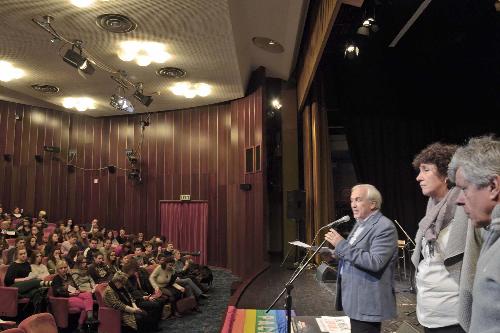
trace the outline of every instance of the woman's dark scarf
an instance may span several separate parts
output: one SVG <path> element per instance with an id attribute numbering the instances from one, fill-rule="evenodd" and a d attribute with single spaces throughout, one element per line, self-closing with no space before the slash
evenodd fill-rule
<path id="1" fill-rule="evenodd" d="M 447 227 L 451 222 L 453 220 L 456 208 L 456 200 L 460 193 L 460 189 L 456 187 L 452 187 L 448 192 L 444 198 L 437 203 L 433 198 L 429 198 L 426 214 L 419 223 L 419 229 L 427 241 L 427 245 L 429 246 L 429 252 L 431 256 L 433 256 L 435 243 L 439 235 L 440 231 Z"/>
<path id="2" fill-rule="evenodd" d="M 111 280 L 108 285 L 114 290 L 121 302 L 131 307 L 133 307 L 132 298 L 125 288 L 126 287 L 118 288 Z"/>

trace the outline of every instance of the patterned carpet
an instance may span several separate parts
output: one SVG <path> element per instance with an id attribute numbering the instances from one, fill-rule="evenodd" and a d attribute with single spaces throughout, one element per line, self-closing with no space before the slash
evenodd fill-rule
<path id="1" fill-rule="evenodd" d="M 160 323 L 161 332 L 170 333 L 218 333 L 221 327 L 224 315 L 226 311 L 230 294 L 230 284 L 238 278 L 233 275 L 227 270 L 216 268 L 212 268 L 214 276 L 213 284 L 209 294 L 210 298 L 202 301 L 200 308 L 203 313 L 191 313 L 186 315 L 181 318 L 171 319 L 166 320 Z"/>

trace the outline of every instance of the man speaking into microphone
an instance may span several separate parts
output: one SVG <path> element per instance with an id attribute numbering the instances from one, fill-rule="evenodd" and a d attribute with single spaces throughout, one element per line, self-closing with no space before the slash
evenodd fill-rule
<path id="1" fill-rule="evenodd" d="M 380 193 L 373 185 L 362 184 L 352 187 L 350 199 L 351 207 L 356 223 L 348 238 L 344 239 L 338 232 L 332 229 L 325 235 L 325 239 L 336 248 L 333 252 L 339 259 L 339 273 L 337 279 L 336 310 L 343 310 L 350 319 L 352 333 L 380 333 L 382 321 L 396 317 L 396 303 L 394 289 L 394 265 L 397 259 L 397 231 L 392 222 L 380 212 L 382 197 Z"/>

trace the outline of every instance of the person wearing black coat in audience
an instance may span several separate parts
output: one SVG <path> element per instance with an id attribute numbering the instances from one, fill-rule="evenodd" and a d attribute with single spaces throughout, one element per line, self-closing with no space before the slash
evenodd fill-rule
<path id="1" fill-rule="evenodd" d="M 25 248 L 16 248 L 16 261 L 10 264 L 7 270 L 4 281 L 5 286 L 10 287 L 14 287 L 18 288 L 18 293 L 20 298 L 28 297 L 29 299 L 36 291 L 36 290 L 42 287 L 46 287 L 50 285 L 50 281 L 42 281 L 39 279 L 30 277 L 31 267 L 30 263 L 27 260 L 27 252 Z"/>
<path id="2" fill-rule="evenodd" d="M 140 277 L 140 271 L 142 270 L 138 265 L 135 259 L 131 258 L 130 261 L 123 265 L 122 270 L 128 277 L 128 281 L 125 287 L 133 297 L 136 304 L 142 309 L 146 311 L 148 315 L 145 319 L 146 326 L 143 328 L 153 331 L 158 330 L 158 323 L 161 319 L 163 307 L 168 301 L 168 298 L 163 297 L 159 294 L 155 294 L 153 288 L 149 282 L 146 271 L 146 280 Z"/>

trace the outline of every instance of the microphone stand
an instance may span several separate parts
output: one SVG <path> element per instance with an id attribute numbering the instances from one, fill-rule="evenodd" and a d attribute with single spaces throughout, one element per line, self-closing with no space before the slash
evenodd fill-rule
<path id="1" fill-rule="evenodd" d="M 281 292 L 274 300 L 272 304 L 267 308 L 266 313 L 268 313 L 271 309 L 277 302 L 286 291 L 287 294 L 285 301 L 285 305 L 287 316 L 287 333 L 291 333 L 291 319 L 292 301 L 292 297 L 291 292 L 294 288 L 293 283 L 296 279 L 302 272 L 307 266 L 312 259 L 320 250 L 326 241 L 326 238 L 317 248 L 314 252 L 302 266 L 299 271 L 295 274 L 293 274 L 291 279 L 285 284 L 285 288 Z"/>

